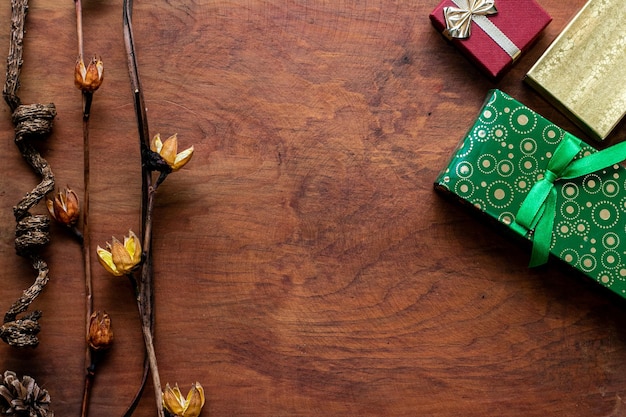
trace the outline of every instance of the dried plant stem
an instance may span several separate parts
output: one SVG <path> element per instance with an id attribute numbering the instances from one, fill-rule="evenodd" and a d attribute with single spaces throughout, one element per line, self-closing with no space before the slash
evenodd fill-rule
<path id="1" fill-rule="evenodd" d="M 82 234 L 81 245 L 84 268 L 85 296 L 85 341 L 89 333 L 91 317 L 93 312 L 93 292 L 91 270 L 91 243 L 89 225 L 89 208 L 90 164 L 89 141 L 89 122 L 93 93 L 86 91 L 82 91 L 83 113 L 83 178 L 84 190 L 81 214 L 82 220 Z M 83 395 L 81 410 L 81 417 L 87 417 L 89 413 L 89 408 L 91 389 L 95 375 L 96 361 L 89 344 L 85 342 L 85 373 Z M 75 0 L 76 22 L 78 49 L 78 59 L 83 59 L 84 53 L 82 15 L 82 0 Z"/>
<path id="2" fill-rule="evenodd" d="M 162 391 L 153 340 L 153 308 L 152 263 L 151 249 L 152 231 L 152 217 L 154 206 L 154 199 L 156 191 L 150 184 L 147 196 L 146 207 L 146 214 L 143 231 L 143 242 L 144 260 L 142 266 L 139 287 L 138 305 L 141 319 L 142 331 L 144 339 L 148 361 L 155 391 L 155 398 L 159 416 L 163 416 L 162 401 Z"/>
<path id="3" fill-rule="evenodd" d="M 82 58 L 84 54 L 83 41 L 82 18 L 82 4 L 81 0 L 74 0 L 75 4 L 76 18 L 78 45 L 78 50 L 79 58 Z"/>
<path id="4" fill-rule="evenodd" d="M 91 269 L 91 251 L 89 221 L 89 195 L 90 173 L 89 134 L 89 123 L 90 107 L 93 94 L 89 92 L 83 92 L 83 154 L 84 163 L 83 167 L 84 191 L 82 213 L 83 236 L 82 243 L 82 249 L 84 268 L 85 290 L 85 332 L 86 338 L 89 333 L 91 316 L 93 312 L 93 295 Z M 86 417 L 88 413 L 89 402 L 92 382 L 95 376 L 95 362 L 90 348 L 88 342 L 85 345 L 85 365 L 86 371 L 82 405 L 81 410 L 81 417 Z M 80 0 L 75 3 L 80 4 Z"/>
<path id="5" fill-rule="evenodd" d="M 83 398 L 81 408 L 81 417 L 84 417 L 88 415 L 90 395 L 92 386 L 93 380 L 95 376 L 95 362 L 92 362 L 90 366 L 87 367 L 87 372 L 85 377 L 83 394 Z M 90 358 L 91 361 L 91 355 Z"/>
<path id="6" fill-rule="evenodd" d="M 3 324 L 0 328 L 0 338 L 10 345 L 18 347 L 36 347 L 39 341 L 36 335 L 40 329 L 38 319 L 42 316 L 40 311 L 31 312 L 20 319 L 16 316 L 25 311 L 43 289 L 49 280 L 47 263 L 38 255 L 49 240 L 49 220 L 47 216 L 31 215 L 29 210 L 54 189 L 54 176 L 48 163 L 30 143 L 31 139 L 47 137 L 52 130 L 52 122 L 57 113 L 54 104 L 42 104 L 22 105 L 17 93 L 22 62 L 25 20 L 28 8 L 28 0 L 11 0 L 11 27 L 9 53 L 7 60 L 6 79 L 3 90 L 3 96 L 12 112 L 12 120 L 15 127 L 15 143 L 26 162 L 41 176 L 41 182 L 31 191 L 24 196 L 13 209 L 17 224 L 15 244 L 17 253 L 29 259 L 33 268 L 37 271 L 37 277 L 33 283 L 12 306 L 5 315 Z"/>
<path id="7" fill-rule="evenodd" d="M 140 82 L 136 59 L 135 49 L 132 26 L 132 0 L 123 0 L 123 20 L 124 38 L 127 56 L 131 86 L 134 96 L 134 104 L 138 126 L 139 142 L 142 160 L 142 206 L 141 210 L 142 228 L 142 245 L 144 253 L 144 259 L 141 271 L 141 277 L 138 283 L 138 307 L 141 320 L 142 332 L 153 384 L 157 413 L 158 417 L 164 417 L 162 402 L 162 390 L 155 351 L 153 330 L 154 326 L 154 313 L 152 261 L 151 252 L 152 228 L 152 214 L 154 206 L 154 198 L 156 189 L 153 185 L 152 174 L 147 165 L 145 158 L 145 150 L 149 148 L 149 133 L 146 109 Z"/>

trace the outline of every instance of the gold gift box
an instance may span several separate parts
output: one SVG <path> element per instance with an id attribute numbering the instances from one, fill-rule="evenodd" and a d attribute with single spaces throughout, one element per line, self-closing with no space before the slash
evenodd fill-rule
<path id="1" fill-rule="evenodd" d="M 529 71 L 524 80 L 576 123 L 587 133 L 596 140 L 604 140 L 626 113 L 626 29 L 626 3 L 622 0 L 589 0 Z"/>

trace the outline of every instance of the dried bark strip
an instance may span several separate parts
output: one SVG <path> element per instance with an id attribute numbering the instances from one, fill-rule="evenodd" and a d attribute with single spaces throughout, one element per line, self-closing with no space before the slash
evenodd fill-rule
<path id="1" fill-rule="evenodd" d="M 26 16 L 28 9 L 28 0 L 12 0 L 11 5 L 12 9 L 9 54 L 7 60 L 7 75 L 3 91 L 3 95 L 12 112 L 22 103 L 16 93 L 19 88 L 19 77 L 23 61 L 22 57 L 23 53 L 23 48 L 24 28 Z"/>

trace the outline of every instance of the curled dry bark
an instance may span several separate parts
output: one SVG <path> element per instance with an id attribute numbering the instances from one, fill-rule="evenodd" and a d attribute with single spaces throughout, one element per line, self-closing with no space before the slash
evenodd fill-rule
<path id="1" fill-rule="evenodd" d="M 40 104 L 22 105 L 17 93 L 20 84 L 19 79 L 21 69 L 25 20 L 28 7 L 28 0 L 12 0 L 11 29 L 9 55 L 7 59 L 6 79 L 2 95 L 12 111 L 12 120 L 15 127 L 15 143 L 24 159 L 41 178 L 41 182 L 23 197 L 13 209 L 16 221 L 15 246 L 18 255 L 28 258 L 37 275 L 34 282 L 10 308 L 5 315 L 0 331 L 0 338 L 10 345 L 18 347 L 36 347 L 39 341 L 37 337 L 40 327 L 38 320 L 41 316 L 41 311 L 31 312 L 19 318 L 18 314 L 24 313 L 49 281 L 49 270 L 47 264 L 40 255 L 41 250 L 49 242 L 49 220 L 47 216 L 30 214 L 29 210 L 45 197 L 47 193 L 54 189 L 54 175 L 47 161 L 42 157 L 33 144 L 37 140 L 43 139 L 50 134 L 56 111 L 54 104 Z"/>

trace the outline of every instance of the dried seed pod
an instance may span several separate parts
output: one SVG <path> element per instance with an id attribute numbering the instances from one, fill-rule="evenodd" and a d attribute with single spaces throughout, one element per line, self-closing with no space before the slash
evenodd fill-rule
<path id="1" fill-rule="evenodd" d="M 103 80 L 103 63 L 101 59 L 95 56 L 94 56 L 86 67 L 82 57 L 78 58 L 75 68 L 75 84 L 81 91 L 91 93 L 95 92 L 100 86 Z"/>
<path id="2" fill-rule="evenodd" d="M 103 351 L 109 349 L 113 342 L 113 334 L 110 316 L 105 312 L 97 311 L 91 314 L 88 337 L 88 343 L 91 349 L 95 351 Z"/>
<path id="3" fill-rule="evenodd" d="M 98 259 L 104 268 L 109 272 L 115 276 L 123 276 L 131 273 L 138 268 L 142 259 L 142 252 L 140 240 L 132 231 L 129 231 L 129 236 L 125 236 L 123 243 L 114 237 L 112 239 L 112 243 L 107 243 L 107 249 L 104 249 L 99 246 L 97 248 Z"/>
<path id="4" fill-rule="evenodd" d="M 59 223 L 70 227 L 75 225 L 79 218 L 80 210 L 80 206 L 78 197 L 74 191 L 67 187 L 63 191 L 59 191 L 53 198 L 49 198 L 46 200 L 46 204 L 51 217 Z"/>
<path id="5" fill-rule="evenodd" d="M 159 154 L 170 167 L 173 172 L 178 170 L 188 163 L 192 156 L 195 148 L 192 146 L 178 153 L 178 142 L 176 133 L 164 141 L 161 141 L 160 134 L 156 134 L 152 140 L 150 146 L 152 151 Z"/>
<path id="6" fill-rule="evenodd" d="M 198 417 L 200 414 L 205 403 L 204 389 L 199 382 L 195 382 L 192 386 L 186 397 L 184 397 L 177 384 L 172 388 L 167 382 L 163 395 L 163 408 L 171 415 L 177 417 Z"/>

